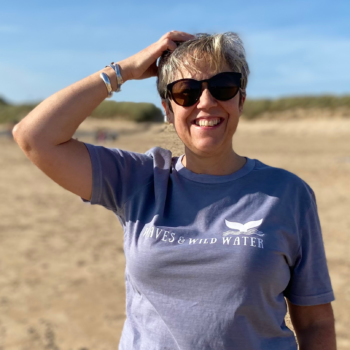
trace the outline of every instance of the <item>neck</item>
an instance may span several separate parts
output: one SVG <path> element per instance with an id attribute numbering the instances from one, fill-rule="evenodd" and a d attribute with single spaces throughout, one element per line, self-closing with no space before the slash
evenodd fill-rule
<path id="1" fill-rule="evenodd" d="M 237 155 L 231 148 L 230 152 L 218 154 L 213 156 L 198 155 L 192 152 L 186 147 L 185 150 L 185 155 L 182 160 L 182 164 L 188 169 L 193 172 L 198 174 L 219 175 L 228 175 L 233 173 L 239 170 L 245 165 L 246 161 L 244 157 Z"/>

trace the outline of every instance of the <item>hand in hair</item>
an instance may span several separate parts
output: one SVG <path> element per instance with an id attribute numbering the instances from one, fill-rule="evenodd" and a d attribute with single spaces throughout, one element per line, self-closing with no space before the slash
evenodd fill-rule
<path id="1" fill-rule="evenodd" d="M 184 32 L 176 31 L 171 31 L 162 36 L 159 40 L 138 53 L 128 58 L 118 62 L 124 82 L 133 79 L 145 79 L 157 75 L 158 68 L 157 65 L 157 61 L 164 51 L 168 50 L 173 51 L 177 46 L 177 42 L 181 42 L 193 39 L 193 35 Z"/>

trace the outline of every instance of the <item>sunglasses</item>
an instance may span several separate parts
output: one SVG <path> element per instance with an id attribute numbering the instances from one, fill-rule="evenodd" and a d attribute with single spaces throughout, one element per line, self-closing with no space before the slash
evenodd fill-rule
<path id="1" fill-rule="evenodd" d="M 183 79 L 175 81 L 167 85 L 167 90 L 171 99 L 177 104 L 184 107 L 188 107 L 197 103 L 203 91 L 202 86 L 203 82 L 208 82 L 208 90 L 214 98 L 220 101 L 226 101 L 233 98 L 238 92 L 241 86 L 241 73 L 233 72 L 222 72 L 208 79 L 199 81 L 194 79 Z"/>

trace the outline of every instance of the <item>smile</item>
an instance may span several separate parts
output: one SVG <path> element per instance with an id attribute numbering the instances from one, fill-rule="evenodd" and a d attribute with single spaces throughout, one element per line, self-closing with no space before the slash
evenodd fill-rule
<path id="1" fill-rule="evenodd" d="M 193 124 L 200 127 L 213 127 L 218 125 L 222 123 L 223 122 L 223 118 L 215 117 L 211 118 L 200 118 L 196 119 L 191 123 Z"/>

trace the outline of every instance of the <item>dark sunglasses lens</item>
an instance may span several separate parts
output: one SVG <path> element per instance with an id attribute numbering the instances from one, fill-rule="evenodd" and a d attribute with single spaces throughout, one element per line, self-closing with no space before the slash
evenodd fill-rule
<path id="1" fill-rule="evenodd" d="M 219 74 L 211 79 L 209 89 L 212 95 L 217 99 L 223 101 L 229 100 L 235 96 L 239 90 L 239 81 L 237 81 L 237 77 L 233 75 L 227 74 L 228 75 L 223 74 Z"/>
<path id="2" fill-rule="evenodd" d="M 172 86 L 172 96 L 175 102 L 180 105 L 183 106 L 190 106 L 196 103 L 198 100 L 201 93 L 201 87 L 200 83 L 193 80 L 184 80 L 176 83 Z"/>

